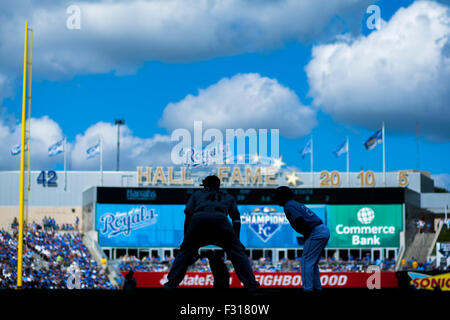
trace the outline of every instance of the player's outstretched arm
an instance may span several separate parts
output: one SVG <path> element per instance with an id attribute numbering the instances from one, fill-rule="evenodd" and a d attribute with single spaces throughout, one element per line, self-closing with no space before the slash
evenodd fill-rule
<path id="1" fill-rule="evenodd" d="M 235 199 L 232 203 L 229 213 L 230 217 L 232 220 L 233 229 L 239 239 L 240 235 L 241 223 L 240 215 Z"/>
<path id="2" fill-rule="evenodd" d="M 192 219 L 193 214 L 195 209 L 195 195 L 192 195 L 189 199 L 185 209 L 184 212 L 186 216 L 185 218 L 184 225 L 184 233 L 185 235 L 187 231 L 189 226 Z"/>
<path id="3" fill-rule="evenodd" d="M 192 214 L 190 214 L 186 213 L 186 215 L 184 223 L 184 233 L 185 235 L 187 231 L 189 226 L 192 219 Z"/>

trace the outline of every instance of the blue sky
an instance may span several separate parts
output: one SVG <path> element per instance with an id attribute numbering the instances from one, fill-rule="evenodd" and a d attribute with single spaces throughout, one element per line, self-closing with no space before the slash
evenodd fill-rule
<path id="1" fill-rule="evenodd" d="M 32 111 L 35 131 L 33 169 L 62 168 L 62 156 L 48 158 L 45 151 L 52 142 L 66 135 L 72 150 L 71 169 L 96 170 L 96 160 L 86 160 L 82 151 L 101 133 L 107 144 L 107 170 L 115 168 L 115 128 L 111 125 L 115 118 L 125 118 L 127 128 L 123 132 L 123 169 L 135 170 L 135 166 L 165 162 L 154 155 L 168 156 L 170 132 L 191 120 L 188 110 L 196 110 L 195 115 L 209 127 L 228 128 L 235 118 L 236 128 L 281 128 L 280 153 L 287 164 L 309 172 L 309 157 L 302 159 L 299 152 L 314 133 L 314 169 L 345 171 L 345 155 L 338 159 L 331 153 L 348 135 L 350 140 L 350 171 L 382 169 L 382 147 L 366 151 L 362 143 L 386 121 L 386 170 L 417 169 L 416 121 L 419 125 L 420 169 L 438 175 L 441 186 L 450 184 L 450 131 L 444 126 L 450 119 L 448 80 L 450 76 L 450 34 L 448 22 L 433 22 L 437 16 L 449 18 L 448 2 L 380 1 L 362 1 L 356 5 L 344 0 L 329 9 L 320 9 L 321 1 L 301 7 L 307 11 L 298 15 L 304 22 L 283 23 L 283 19 L 292 19 L 289 12 L 278 8 L 299 5 L 287 0 L 255 5 L 236 0 L 223 8 L 218 22 L 208 22 L 218 14 L 201 7 L 192 6 L 182 21 L 170 7 L 171 2 L 137 1 L 140 12 L 155 4 L 169 11 L 163 18 L 177 27 L 167 29 L 148 22 L 130 23 L 137 8 L 130 2 L 117 1 L 119 15 L 108 1 L 75 2 L 81 9 L 81 30 L 72 30 L 59 26 L 57 22 L 65 22 L 68 16 L 65 10 L 73 1 L 19 1 L 7 8 L 12 16 L 0 15 L 0 28 L 17 32 L 9 35 L 0 51 L 0 56 L 5 62 L 0 68 L 0 103 L 4 139 L 1 145 L 0 170 L 17 169 L 19 159 L 8 154 L 10 147 L 17 142 L 21 105 L 21 64 L 24 19 L 30 19 L 35 35 Z M 380 30 L 369 30 L 365 24 L 370 15 L 364 11 L 373 3 L 379 6 L 383 22 Z M 231 89 L 248 86 L 268 89 L 266 99 L 251 106 L 252 92 Z M 229 118 L 209 120 L 212 104 L 229 111 Z M 247 109 L 257 113 L 264 108 L 257 121 L 236 111 Z M 50 23 L 37 20 L 41 11 L 48 13 Z M 268 14 L 269 26 L 258 16 L 258 12 Z M 448 42 L 437 45 L 427 41 L 443 38 Z M 159 16 L 152 10 L 147 19 L 153 21 Z M 291 113 L 296 120 L 287 120 L 280 115 Z M 108 14 L 116 18 L 116 22 L 107 21 Z M 103 16 L 93 19 L 101 8 Z M 236 92 L 236 97 L 227 97 L 231 92 Z M 214 33 L 204 29 L 211 25 Z"/>

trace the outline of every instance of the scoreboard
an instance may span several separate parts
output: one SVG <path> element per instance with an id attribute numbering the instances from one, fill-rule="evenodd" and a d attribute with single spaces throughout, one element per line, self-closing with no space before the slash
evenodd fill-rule
<path id="1" fill-rule="evenodd" d="M 405 202 L 405 189 L 398 187 L 392 187 L 390 188 L 339 188 L 297 189 L 293 188 L 295 200 L 307 204 L 363 204 L 367 203 L 382 204 L 401 204 Z M 142 204 L 186 204 L 191 194 L 201 188 L 146 188 L 96 187 L 96 203 L 119 203 Z M 276 188 L 223 188 L 221 190 L 230 194 L 236 198 L 238 204 L 273 204 L 273 195 Z"/>
<path id="2" fill-rule="evenodd" d="M 93 212 L 91 228 L 96 232 L 99 245 L 103 247 L 126 248 L 142 248 L 179 247 L 183 239 L 184 207 L 191 194 L 199 188 L 152 188 L 94 187 L 87 191 L 92 199 L 91 207 Z M 295 199 L 305 204 L 323 220 L 330 227 L 331 237 L 327 248 L 398 248 L 400 244 L 400 234 L 403 230 L 403 204 L 405 200 L 405 188 L 342 188 L 294 189 Z M 248 248 L 298 248 L 302 235 L 295 232 L 289 224 L 281 207 L 274 204 L 272 197 L 275 189 L 263 188 L 229 188 L 222 190 L 231 194 L 236 198 L 241 217 L 241 242 Z"/>

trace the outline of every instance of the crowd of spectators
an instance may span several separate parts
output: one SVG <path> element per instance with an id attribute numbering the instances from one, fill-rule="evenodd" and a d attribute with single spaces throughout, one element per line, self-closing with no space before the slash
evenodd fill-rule
<path id="1" fill-rule="evenodd" d="M 402 259 L 400 267 L 400 270 L 405 271 L 403 270 L 422 271 L 429 271 L 435 269 L 433 261 L 432 262 L 431 257 L 429 261 L 423 263 L 419 263 L 413 256 L 408 262 L 404 259 Z M 435 268 L 438 269 L 440 268 Z"/>
<path id="2" fill-rule="evenodd" d="M 42 222 L 44 230 L 47 231 L 71 231 L 75 230 L 75 229 L 74 225 L 70 224 L 62 224 L 61 226 L 57 224 L 54 218 L 50 217 L 44 217 Z M 38 225 L 33 222 L 33 223 L 36 227 Z"/>
<path id="3" fill-rule="evenodd" d="M 31 224 L 30 224 L 26 226 L 30 228 L 39 230 L 43 228 L 43 230 L 48 232 L 53 231 L 71 231 L 78 230 L 78 226 L 79 220 L 77 216 L 76 220 L 75 225 L 70 224 L 68 223 L 62 224 L 60 225 L 56 223 L 55 219 L 54 219 L 50 217 L 44 217 L 42 221 L 42 225 L 40 225 L 33 221 Z M 13 222 L 11 224 L 11 228 L 13 231 L 17 231 L 19 225 L 18 222 L 17 218 L 14 218 Z"/>
<path id="4" fill-rule="evenodd" d="M 395 259 L 377 259 L 372 261 L 369 256 L 362 258 L 356 258 L 351 256 L 347 259 L 337 259 L 333 257 L 326 258 L 322 257 L 319 262 L 319 268 L 320 272 L 363 272 L 367 271 L 368 267 L 375 265 L 379 267 L 383 271 L 394 271 L 395 267 Z M 262 258 L 252 261 L 253 270 L 256 272 L 301 272 L 301 257 L 297 257 L 296 259 L 281 258 L 276 264 L 269 258 Z"/>
<path id="5" fill-rule="evenodd" d="M 67 288 L 69 278 L 77 273 L 79 279 L 80 289 L 112 289 L 116 288 L 108 279 L 102 266 L 95 261 L 82 241 L 81 235 L 77 232 L 56 231 L 63 229 L 50 221 L 46 227 L 40 229 L 36 223 L 28 225 L 24 233 L 23 244 L 23 288 L 36 288 L 63 289 Z M 15 288 L 17 279 L 17 229 L 12 226 L 14 232 L 10 233 L 4 230 L 0 230 L 0 288 Z"/>
<path id="6" fill-rule="evenodd" d="M 396 259 L 384 259 L 386 260 L 377 259 L 373 261 L 367 256 L 361 259 L 350 256 L 348 260 L 337 259 L 333 258 L 322 258 L 319 262 L 319 267 L 321 272 L 365 272 L 369 266 L 375 265 L 379 266 L 381 271 L 394 271 Z M 163 259 L 156 257 L 151 258 L 145 257 L 139 260 L 137 257 L 125 255 L 117 260 L 118 266 L 121 271 L 127 271 L 131 270 L 138 271 L 160 271 L 164 272 L 169 270 L 174 257 L 166 257 Z M 254 272 L 301 272 L 301 258 L 291 259 L 284 258 L 275 263 L 269 258 L 261 258 L 256 260 L 250 260 Z M 195 272 L 210 272 L 210 266 L 207 258 L 201 257 L 196 262 L 189 266 L 188 271 Z M 233 264 L 228 260 L 224 261 L 230 272 L 233 271 Z"/>
<path id="7" fill-rule="evenodd" d="M 450 217 L 449 219 L 443 220 L 444 226 L 443 224 L 443 229 L 445 230 L 450 229 Z"/>
<path id="8" fill-rule="evenodd" d="M 163 272 L 168 271 L 171 264 L 174 258 L 165 257 L 163 260 L 158 257 L 151 257 L 146 256 L 141 259 L 131 255 L 126 255 L 119 258 L 117 262 L 118 266 L 121 271 L 127 271 L 131 270 L 138 271 L 146 271 L 159 272 L 157 271 Z"/>
<path id="9" fill-rule="evenodd" d="M 332 257 L 319 261 L 319 266 L 321 271 L 330 272 L 366 272 L 369 266 L 378 266 L 381 271 L 395 271 L 396 259 L 379 259 L 372 260 L 369 255 L 362 258 L 356 258 L 351 256 L 346 260 L 342 260 L 336 259 Z"/>
<path id="10" fill-rule="evenodd" d="M 426 218 L 422 216 L 420 219 L 416 219 L 416 222 L 415 220 L 417 230 L 419 233 L 432 232 L 432 229 L 431 222 L 424 219 Z"/>

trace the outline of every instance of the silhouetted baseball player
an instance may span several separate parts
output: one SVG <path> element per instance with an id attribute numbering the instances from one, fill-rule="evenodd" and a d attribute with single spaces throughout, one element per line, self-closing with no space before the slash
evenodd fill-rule
<path id="1" fill-rule="evenodd" d="M 165 288 L 176 288 L 183 279 L 188 267 L 192 262 L 200 247 L 208 245 L 214 245 L 222 247 L 233 264 L 236 274 L 247 289 L 257 289 L 259 286 L 252 271 L 251 266 L 243 246 L 239 240 L 239 236 L 241 224 L 240 219 L 240 214 L 237 208 L 236 201 L 231 195 L 220 191 L 220 179 L 216 176 L 208 176 L 203 181 L 202 185 L 205 189 L 197 191 L 192 195 L 187 204 L 185 210 L 186 217 L 185 222 L 185 235 L 184 240 L 170 270 Z M 232 226 L 227 218 L 228 214 L 232 220 Z"/>
<path id="2" fill-rule="evenodd" d="M 289 187 L 283 186 L 277 188 L 274 197 L 277 204 L 284 207 L 285 214 L 290 224 L 296 231 L 304 236 L 305 240 L 301 262 L 301 267 L 303 290 L 306 291 L 321 290 L 321 286 L 318 263 L 320 259 L 321 253 L 325 247 L 329 239 L 330 235 L 329 229 L 317 215 L 311 210 L 302 204 L 294 200 L 292 191 Z"/>
<path id="3" fill-rule="evenodd" d="M 229 288 L 230 280 L 230 275 L 228 269 L 223 260 L 221 256 L 216 252 L 212 250 L 208 250 L 201 255 L 208 259 L 209 263 L 214 279 L 214 288 L 219 289 L 224 289 Z"/>

